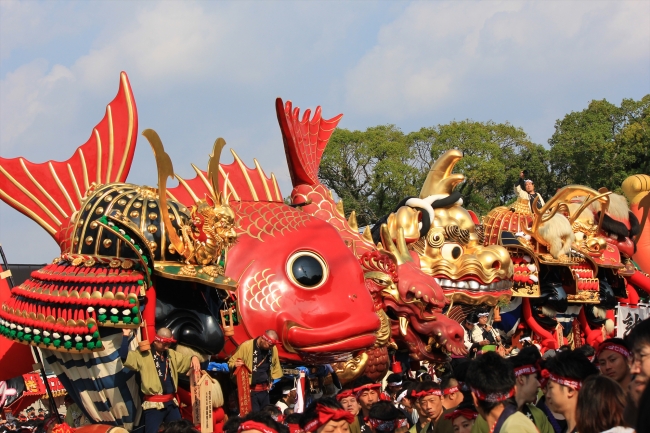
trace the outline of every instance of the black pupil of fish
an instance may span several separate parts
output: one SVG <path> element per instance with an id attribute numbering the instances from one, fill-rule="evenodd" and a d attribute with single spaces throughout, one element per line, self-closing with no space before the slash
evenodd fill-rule
<path id="1" fill-rule="evenodd" d="M 455 260 L 456 259 L 459 257 L 460 257 L 462 251 L 460 247 L 454 247 L 452 250 L 452 256 Z"/>
<path id="2" fill-rule="evenodd" d="M 294 260 L 292 267 L 292 271 L 295 279 L 303 286 L 310 287 L 317 285 L 322 281 L 323 275 L 323 269 L 320 262 L 311 256 L 301 256 Z"/>

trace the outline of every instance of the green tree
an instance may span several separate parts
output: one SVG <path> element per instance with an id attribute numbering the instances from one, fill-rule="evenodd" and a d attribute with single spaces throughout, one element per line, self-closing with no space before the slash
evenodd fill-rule
<path id="1" fill-rule="evenodd" d="M 605 100 L 593 100 L 584 111 L 570 113 L 555 123 L 555 132 L 549 141 L 551 147 L 550 154 L 551 168 L 555 177 L 556 187 L 572 184 L 582 184 L 596 189 L 603 187 L 620 192 L 620 185 L 629 175 L 641 173 L 650 173 L 650 94 L 640 100 L 624 99 L 619 107 Z"/>
<path id="2" fill-rule="evenodd" d="M 545 196 L 548 192 L 548 153 L 543 146 L 533 143 L 523 130 L 508 123 L 466 121 L 457 121 L 431 128 L 423 128 L 419 131 L 409 134 L 407 138 L 412 143 L 412 147 L 428 149 L 431 163 L 449 149 L 457 149 L 463 152 L 464 156 L 457 164 L 454 171 L 465 175 L 466 179 L 458 188 L 463 197 L 465 207 L 474 211 L 479 215 L 484 215 L 495 207 L 506 204 L 514 200 L 514 187 L 522 170 L 526 169 L 534 181 L 538 192 Z M 424 176 L 419 184 L 423 184 Z"/>
<path id="3" fill-rule="evenodd" d="M 362 131 L 352 131 L 345 129 L 335 130 L 324 153 L 319 170 L 319 177 L 324 185 L 334 190 L 343 201 L 347 215 L 355 209 L 360 226 L 370 224 L 393 210 L 393 208 L 403 197 L 417 194 L 417 187 L 414 176 L 418 175 L 418 171 L 413 169 L 412 162 L 413 154 L 405 137 L 401 130 L 393 125 L 381 125 Z"/>
<path id="4" fill-rule="evenodd" d="M 393 125 L 386 125 L 369 128 L 365 131 L 351 131 L 339 128 L 335 131 L 324 153 L 319 172 L 321 181 L 343 199 L 347 215 L 354 209 L 357 213 L 359 225 L 371 224 L 384 215 L 389 214 L 401 200 L 408 196 L 418 196 L 431 164 L 447 150 L 454 148 L 463 151 L 465 156 L 456 166 L 455 171 L 466 175 L 466 181 L 459 186 L 466 207 L 483 216 L 493 208 L 514 200 L 514 186 L 521 170 L 526 169 L 533 175 L 538 189 L 544 195 L 548 185 L 548 152 L 540 145 L 532 143 L 524 131 L 509 124 L 497 124 L 493 122 L 476 122 L 467 120 L 420 130 L 406 135 Z"/>

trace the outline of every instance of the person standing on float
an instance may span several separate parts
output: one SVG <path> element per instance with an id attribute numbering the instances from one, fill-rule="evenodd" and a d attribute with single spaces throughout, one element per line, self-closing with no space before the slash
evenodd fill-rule
<path id="1" fill-rule="evenodd" d="M 269 394 L 270 386 L 273 380 L 282 378 L 283 374 L 276 345 L 282 344 L 278 339 L 277 333 L 273 330 L 267 330 L 264 334 L 254 339 L 248 340 L 241 344 L 228 362 L 231 371 L 240 366 L 245 365 L 251 373 L 250 378 L 250 393 L 252 408 L 252 412 L 258 412 L 265 406 L 270 404 Z"/>
<path id="2" fill-rule="evenodd" d="M 140 373 L 143 398 L 142 408 L 144 412 L 145 433 L 156 433 L 162 423 L 181 419 L 179 408 L 175 398 L 178 381 L 178 374 L 186 373 L 191 367 L 198 377 L 201 371 L 199 359 L 195 356 L 188 357 L 170 348 L 171 344 L 176 343 L 170 330 L 166 328 L 160 328 L 152 344 L 152 349 L 143 351 L 128 351 L 128 342 L 131 330 L 124 329 L 124 340 L 119 352 L 125 367 Z"/>

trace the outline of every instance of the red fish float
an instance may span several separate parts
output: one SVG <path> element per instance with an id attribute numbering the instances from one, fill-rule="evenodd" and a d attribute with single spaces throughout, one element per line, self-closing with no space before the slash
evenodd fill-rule
<path id="1" fill-rule="evenodd" d="M 276 101 L 276 109 L 285 147 L 285 151 L 294 188 L 291 194 L 292 204 L 303 211 L 336 227 L 348 247 L 359 260 L 364 270 L 366 287 L 373 296 L 377 310 L 382 311 L 390 322 L 391 337 L 398 347 L 407 349 L 412 359 L 435 362 L 444 362 L 448 354 L 457 355 L 465 353 L 462 327 L 442 313 L 447 302 L 440 286 L 420 269 L 420 259 L 417 254 L 408 250 L 402 233 L 393 241 L 384 225 L 383 248 L 379 248 L 373 243 L 369 228 L 360 234 L 354 211 L 350 215 L 349 219 L 345 219 L 342 201 L 335 203 L 332 194 L 319 180 L 317 174 L 322 155 L 333 131 L 342 117 L 342 114 L 328 120 L 322 118 L 320 106 L 311 117 L 311 111 L 307 109 L 301 119 L 299 109 L 293 107 L 289 100 L 285 105 L 279 97 Z"/>
<path id="2" fill-rule="evenodd" d="M 131 164 L 137 137 L 137 111 L 126 73 L 121 73 L 119 95 L 108 105 L 104 119 L 94 128 L 90 138 L 68 161 L 34 164 L 22 158 L 0 159 L 0 198 L 42 226 L 60 244 L 62 254 L 49 265 L 31 275 L 30 279 L 14 289 L 0 309 L 0 333 L 15 342 L 39 346 L 66 388 L 93 420 L 131 427 L 136 420 L 140 401 L 132 374 L 126 378 L 127 387 L 107 389 L 105 380 L 124 374 L 117 352 L 122 339 L 120 328 L 142 329 L 141 340 L 154 335 L 156 325 L 169 327 L 178 341 L 207 354 L 226 353 L 238 344 L 273 328 L 283 341 L 281 358 L 301 363 L 343 361 L 375 345 L 381 324 L 358 260 L 332 225 L 284 203 L 274 176 L 267 177 L 256 162 L 254 170 L 245 166 L 237 156 L 231 165 L 218 164 L 225 140 L 217 139 L 205 173 L 197 168 L 197 178 L 186 181 L 179 177 L 180 187 L 166 189 L 167 179 L 175 176 L 171 162 L 154 130 L 143 132 L 153 148 L 158 169 L 158 189 L 125 183 Z M 226 307 L 235 307 L 238 322 L 227 341 L 216 317 Z"/>

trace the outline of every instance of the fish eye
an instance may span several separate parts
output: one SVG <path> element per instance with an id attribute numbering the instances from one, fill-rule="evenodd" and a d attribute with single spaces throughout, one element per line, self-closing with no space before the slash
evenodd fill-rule
<path id="1" fill-rule="evenodd" d="M 293 254 L 287 262 L 287 274 L 293 282 L 302 287 L 308 289 L 315 289 L 323 285 L 327 278 L 328 274 L 328 268 L 323 259 L 318 255 L 312 252 L 306 251 L 300 251 Z"/>
<path id="2" fill-rule="evenodd" d="M 453 243 L 447 243 L 442 246 L 441 250 L 441 254 L 444 259 L 451 260 L 457 260 L 461 256 L 463 252 L 463 248 L 459 244 Z"/>

